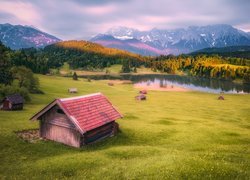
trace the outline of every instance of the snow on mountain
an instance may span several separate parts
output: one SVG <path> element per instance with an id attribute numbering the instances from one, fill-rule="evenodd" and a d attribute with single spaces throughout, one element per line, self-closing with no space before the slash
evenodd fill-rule
<path id="1" fill-rule="evenodd" d="M 14 25 L 8 24 L 0 24 L 0 41 L 4 44 L 12 49 L 17 49 L 34 47 L 37 48 L 41 47 L 61 41 L 61 40 L 53 36 L 41 31 L 38 29 L 34 27 L 30 26 Z"/>
<path id="2" fill-rule="evenodd" d="M 131 38 L 125 38 L 127 39 L 121 38 L 119 39 L 114 37 L 114 36 L 103 34 L 99 34 L 91 39 L 89 40 L 92 42 L 97 43 L 107 47 L 116 48 L 128 51 L 139 54 L 144 55 L 153 55 L 166 54 L 165 50 L 160 50 L 142 42 L 134 38 L 130 39 Z"/>
<path id="3" fill-rule="evenodd" d="M 124 27 L 110 28 L 105 34 L 120 38 L 118 37 L 126 37 L 133 38 L 137 39 L 146 44 L 150 46 L 166 52 L 170 52 L 174 54 L 177 53 L 186 53 L 200 49 L 210 47 L 221 47 L 243 45 L 250 45 L 250 38 L 249 33 L 244 32 L 233 27 L 229 25 L 221 24 L 216 25 L 200 26 L 190 26 L 190 27 L 171 30 L 161 30 L 155 28 L 149 31 L 140 31 L 135 29 Z"/>

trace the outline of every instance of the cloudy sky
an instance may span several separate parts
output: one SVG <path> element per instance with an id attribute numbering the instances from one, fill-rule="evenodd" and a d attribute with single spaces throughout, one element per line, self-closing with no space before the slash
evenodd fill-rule
<path id="1" fill-rule="evenodd" d="M 65 40 L 70 39 L 88 39 L 92 36 L 106 31 L 110 28 L 116 26 L 125 26 L 135 28 L 141 30 L 148 30 L 155 27 L 161 29 L 171 29 L 185 27 L 193 25 L 228 24 L 245 31 L 250 31 L 250 0 L 0 0 L 0 23 L 6 23 L 28 25 L 34 26 L 41 30 Z"/>

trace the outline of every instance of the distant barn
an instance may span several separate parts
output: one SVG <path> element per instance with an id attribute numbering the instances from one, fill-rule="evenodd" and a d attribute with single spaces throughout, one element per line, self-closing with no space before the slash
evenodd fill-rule
<path id="1" fill-rule="evenodd" d="M 146 95 L 144 94 L 140 94 L 136 96 L 135 99 L 138 100 L 146 100 Z"/>
<path id="2" fill-rule="evenodd" d="M 147 90 L 140 90 L 139 93 L 142 94 L 147 94 Z"/>
<path id="3" fill-rule="evenodd" d="M 12 94 L 14 95 L 9 95 L 4 98 L 1 102 L 1 104 L 0 108 L 3 110 L 22 110 L 23 108 L 24 100 L 22 96 L 18 94 Z"/>
<path id="4" fill-rule="evenodd" d="M 39 112 L 32 117 L 31 120 L 40 120 L 40 137 L 48 139 L 76 147 L 80 147 L 85 145 L 110 136 L 114 135 L 118 129 L 118 125 L 115 121 L 123 116 L 116 110 L 105 96 L 100 93 L 83 96 L 69 98 L 57 99 L 52 102 L 45 107 Z"/>
<path id="5" fill-rule="evenodd" d="M 78 93 L 77 88 L 69 88 L 68 91 L 70 93 L 77 93 L 77 91 Z"/>

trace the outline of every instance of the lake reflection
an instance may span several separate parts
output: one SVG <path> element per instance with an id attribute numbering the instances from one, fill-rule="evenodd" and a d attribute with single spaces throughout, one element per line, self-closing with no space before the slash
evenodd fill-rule
<path id="1" fill-rule="evenodd" d="M 131 80 L 134 84 L 141 83 L 149 85 L 153 85 L 161 87 L 177 86 L 182 87 L 193 90 L 214 93 L 221 93 L 219 92 L 231 93 L 235 94 L 236 93 L 250 93 L 250 85 L 244 84 L 238 84 L 228 81 L 224 81 L 220 80 L 203 78 L 197 77 L 186 76 L 170 75 L 163 75 L 159 74 L 149 75 L 131 75 L 130 74 L 126 75 L 113 76 L 109 75 L 81 76 L 85 78 L 89 77 L 89 78 L 98 80 L 105 79 L 114 79 Z"/>
<path id="2" fill-rule="evenodd" d="M 220 80 L 210 79 L 195 77 L 180 76 L 174 75 L 146 75 L 142 76 L 134 76 L 130 78 L 135 84 L 139 83 L 140 84 L 149 85 L 153 85 L 152 84 L 160 87 L 173 86 L 171 85 L 183 87 L 188 89 L 206 92 L 215 93 L 225 92 L 226 93 L 249 93 L 250 91 L 250 85 L 246 85 L 238 84 L 228 81 L 224 81 Z"/>

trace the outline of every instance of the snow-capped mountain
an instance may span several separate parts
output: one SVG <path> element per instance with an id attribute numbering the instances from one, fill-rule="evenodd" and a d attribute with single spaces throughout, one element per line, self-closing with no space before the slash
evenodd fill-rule
<path id="1" fill-rule="evenodd" d="M 16 25 L 6 24 L 0 24 L 0 41 L 5 45 L 11 48 L 12 49 L 19 49 L 24 48 L 35 47 L 37 48 L 42 47 L 61 41 L 61 40 L 53 36 L 43 32 L 33 27 L 29 26 Z"/>
<path id="2" fill-rule="evenodd" d="M 188 53 L 197 50 L 210 47 L 225 47 L 229 46 L 250 45 L 250 38 L 249 33 L 239 30 L 229 25 L 219 24 L 220 25 L 196 26 L 191 26 L 187 28 L 183 28 L 171 30 L 162 30 L 154 28 L 154 29 L 147 31 L 140 31 L 135 29 L 124 27 L 118 27 L 109 29 L 105 34 L 112 36 L 116 39 L 122 40 L 127 39 L 136 39 L 140 41 L 145 44 L 149 45 L 150 47 L 158 49 L 161 54 L 162 52 L 176 54 L 184 53 Z M 105 45 L 105 44 L 102 40 L 102 44 Z"/>
<path id="3" fill-rule="evenodd" d="M 163 50 L 158 49 L 140 41 L 132 37 L 126 36 L 119 36 L 119 38 L 109 35 L 102 34 L 98 34 L 98 35 L 91 39 L 89 40 L 92 42 L 100 44 L 107 47 L 116 48 L 128 51 L 139 54 L 144 55 L 154 55 L 165 54 L 167 53 Z"/>

